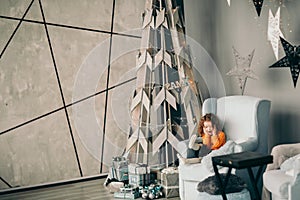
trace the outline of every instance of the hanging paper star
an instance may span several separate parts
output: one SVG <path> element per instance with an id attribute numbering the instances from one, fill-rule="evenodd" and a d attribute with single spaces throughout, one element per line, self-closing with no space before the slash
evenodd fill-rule
<path id="1" fill-rule="evenodd" d="M 252 60 L 254 53 L 255 50 L 254 50 L 246 57 L 241 57 L 239 53 L 236 51 L 234 47 L 233 48 L 233 53 L 235 58 L 236 66 L 225 75 L 227 75 L 236 77 L 239 84 L 239 86 L 241 90 L 241 94 L 243 95 L 246 82 L 247 78 L 258 79 L 258 78 L 254 73 L 252 69 L 250 69 Z"/>
<path id="2" fill-rule="evenodd" d="M 284 37 L 279 27 L 280 21 L 280 7 L 279 7 L 276 13 L 275 18 L 273 15 L 270 9 L 269 12 L 268 29 L 268 39 L 271 43 L 273 50 L 273 51 L 275 55 L 277 61 L 278 59 L 278 53 L 279 37 L 285 38 Z"/>
<path id="3" fill-rule="evenodd" d="M 295 88 L 296 86 L 299 74 L 300 66 L 300 45 L 296 46 L 296 45 L 294 46 L 287 42 L 287 41 L 280 37 L 281 42 L 285 52 L 286 56 L 281 59 L 272 65 L 271 64 L 270 68 L 281 67 L 289 67 L 292 76 L 294 87 Z"/>
<path id="4" fill-rule="evenodd" d="M 230 0 L 227 0 L 228 5 L 230 6 Z"/>
<path id="5" fill-rule="evenodd" d="M 253 0 L 254 5 L 256 9 L 258 16 L 260 16 L 261 11 L 263 3 L 263 0 Z"/>

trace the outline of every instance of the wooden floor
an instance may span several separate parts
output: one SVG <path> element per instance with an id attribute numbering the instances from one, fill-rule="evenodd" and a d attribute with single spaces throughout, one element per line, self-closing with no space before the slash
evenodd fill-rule
<path id="1" fill-rule="evenodd" d="M 109 193 L 103 186 L 104 180 L 106 179 L 97 179 L 99 180 L 94 180 L 57 186 L 47 187 L 49 188 L 36 189 L 28 191 L 16 192 L 8 194 L 0 194 L 0 200 L 57 200 L 61 200 L 59 199 L 66 200 L 119 200 L 113 197 L 113 194 Z M 167 198 L 170 200 L 180 200 L 179 196 L 174 198 Z M 164 199 L 163 197 L 159 199 Z M 143 198 L 138 198 L 141 199 Z"/>

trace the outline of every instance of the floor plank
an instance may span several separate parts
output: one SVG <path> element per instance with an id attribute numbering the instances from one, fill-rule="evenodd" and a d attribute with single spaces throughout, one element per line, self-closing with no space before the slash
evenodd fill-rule
<path id="1" fill-rule="evenodd" d="M 98 180 L 93 180 L 75 183 L 58 186 L 54 186 L 47 188 L 37 189 L 28 191 L 16 192 L 8 194 L 4 194 L 0 195 L 0 200 L 21 200 L 19 199 L 26 200 L 55 200 L 59 199 L 70 200 L 117 200 L 120 198 L 114 198 L 112 194 L 107 191 L 103 186 L 105 179 L 96 179 Z M 173 198 L 167 198 L 170 200 L 179 200 L 179 197 L 175 197 Z M 164 199 L 163 197 L 159 199 Z M 143 198 L 138 198 L 141 199 Z"/>

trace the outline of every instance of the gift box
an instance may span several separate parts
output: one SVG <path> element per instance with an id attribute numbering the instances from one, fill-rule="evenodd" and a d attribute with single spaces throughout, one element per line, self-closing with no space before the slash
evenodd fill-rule
<path id="1" fill-rule="evenodd" d="M 112 167 L 117 168 L 115 169 L 121 168 L 128 167 L 128 159 L 124 157 L 120 156 L 116 157 L 113 157 L 112 160 Z"/>
<path id="2" fill-rule="evenodd" d="M 166 164 L 156 164 L 158 165 L 154 165 L 150 166 L 150 177 L 151 183 L 155 183 L 160 182 L 161 178 L 161 170 L 164 169 L 165 165 Z"/>
<path id="3" fill-rule="evenodd" d="M 149 174 L 150 172 L 150 167 L 146 164 L 134 163 L 130 163 L 128 166 L 128 172 L 131 174 Z"/>
<path id="4" fill-rule="evenodd" d="M 163 195 L 164 193 L 165 198 L 178 197 L 179 195 L 179 186 L 162 186 L 163 188 Z"/>
<path id="5" fill-rule="evenodd" d="M 129 184 L 136 187 L 148 185 L 150 184 L 150 174 L 135 174 L 129 173 Z"/>
<path id="6" fill-rule="evenodd" d="M 128 169 L 127 167 L 119 168 L 110 167 L 110 177 L 115 178 L 120 181 L 128 181 L 129 177 L 128 176 Z"/>
<path id="7" fill-rule="evenodd" d="M 109 170 L 110 176 L 111 178 L 115 178 L 120 181 L 128 181 L 128 159 L 124 157 L 120 156 L 116 157 L 113 157 L 112 160 L 112 164 Z"/>
<path id="8" fill-rule="evenodd" d="M 115 198 L 130 199 L 135 199 L 140 197 L 139 189 L 137 188 L 122 188 L 121 187 L 120 192 L 115 192 L 114 195 Z"/>
<path id="9" fill-rule="evenodd" d="M 164 187 L 177 186 L 179 185 L 179 173 L 177 168 L 173 167 L 169 167 L 162 170 L 157 179 L 160 180 L 161 185 L 166 186 Z"/>
<path id="10" fill-rule="evenodd" d="M 135 187 L 128 187 L 124 186 L 126 187 L 121 187 L 119 192 L 115 192 L 114 195 L 115 198 L 130 199 L 135 199 L 139 197 L 140 195 L 139 188 Z"/>
<path id="11" fill-rule="evenodd" d="M 163 188 L 163 191 L 164 195 L 166 198 L 177 197 L 179 196 L 179 173 L 177 168 L 175 167 L 170 167 L 162 170 L 160 174 L 160 182 Z"/>

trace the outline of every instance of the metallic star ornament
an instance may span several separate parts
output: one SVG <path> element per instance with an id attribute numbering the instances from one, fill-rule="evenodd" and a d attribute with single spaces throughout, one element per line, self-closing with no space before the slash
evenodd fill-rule
<path id="1" fill-rule="evenodd" d="M 277 61 L 278 59 L 278 50 L 280 37 L 284 38 L 284 37 L 279 27 L 280 23 L 280 7 L 279 7 L 274 17 L 270 9 L 269 11 L 268 28 L 268 39 L 270 42 L 272 46 L 273 51 Z"/>
<path id="2" fill-rule="evenodd" d="M 258 16 L 260 16 L 261 11 L 263 4 L 263 0 L 253 0 L 254 5 L 256 9 Z"/>
<path id="3" fill-rule="evenodd" d="M 240 56 L 239 52 L 233 47 L 233 53 L 235 58 L 236 66 L 225 75 L 237 77 L 236 78 L 238 82 L 239 86 L 240 90 L 241 88 L 241 93 L 243 96 L 247 78 L 255 79 L 258 79 L 258 76 L 254 74 L 253 70 L 251 68 L 250 69 L 252 60 L 254 53 L 255 50 L 254 50 L 246 57 L 244 57 Z"/>
<path id="4" fill-rule="evenodd" d="M 292 76 L 294 87 L 295 89 L 299 75 L 300 65 L 300 45 L 296 46 L 297 45 L 292 45 L 284 39 L 280 37 L 281 42 L 285 52 L 286 56 L 281 59 L 272 65 L 271 64 L 270 68 L 289 67 Z"/>

